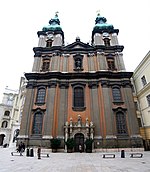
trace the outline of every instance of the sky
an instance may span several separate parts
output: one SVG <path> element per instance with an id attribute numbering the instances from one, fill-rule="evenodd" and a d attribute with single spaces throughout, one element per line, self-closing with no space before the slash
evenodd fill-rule
<path id="1" fill-rule="evenodd" d="M 33 47 L 38 47 L 38 39 L 37 32 L 42 30 L 44 26 L 48 25 L 49 20 L 54 17 L 56 11 L 58 11 L 59 20 L 65 37 L 65 45 L 70 44 L 74 42 L 76 37 L 79 36 L 81 41 L 85 43 L 91 42 L 91 36 L 98 10 L 101 16 L 106 17 L 108 24 L 113 24 L 114 28 L 119 30 L 118 38 L 119 44 L 124 46 L 123 55 L 126 71 L 133 72 L 141 61 L 146 55 L 150 49 L 149 39 L 150 41 L 150 14 L 149 10 L 150 4 L 150 0 L 91 0 L 42 0 L 7 0 L 3 1 L 0 1 L 0 103 L 6 86 L 11 89 L 15 90 L 19 89 L 20 77 L 24 76 L 24 73 L 31 72 L 34 59 Z"/>

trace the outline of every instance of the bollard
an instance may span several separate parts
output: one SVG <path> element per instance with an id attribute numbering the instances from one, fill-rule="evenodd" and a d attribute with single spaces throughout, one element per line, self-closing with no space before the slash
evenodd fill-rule
<path id="1" fill-rule="evenodd" d="M 33 147 L 32 149 L 31 147 L 30 152 L 30 157 L 34 157 Z"/>
<path id="2" fill-rule="evenodd" d="M 41 147 L 39 146 L 37 150 L 38 159 L 41 159 Z"/>
<path id="3" fill-rule="evenodd" d="M 29 157 L 29 148 L 27 148 L 26 151 L 26 156 Z"/>
<path id="4" fill-rule="evenodd" d="M 123 150 L 121 150 L 121 158 L 125 158 L 125 151 Z"/>

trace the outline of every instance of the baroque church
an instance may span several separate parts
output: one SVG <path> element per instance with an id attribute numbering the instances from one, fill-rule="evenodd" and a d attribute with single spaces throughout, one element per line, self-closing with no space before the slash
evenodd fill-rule
<path id="1" fill-rule="evenodd" d="M 130 79 L 134 73 L 126 71 L 123 59 L 123 53 L 124 46 L 118 44 L 118 36 L 119 30 L 114 28 L 113 24 L 108 24 L 106 18 L 99 15 L 96 16 L 95 24 L 91 33 L 91 44 L 82 42 L 78 36 L 74 42 L 68 45 L 63 44 L 65 35 L 62 28 L 57 13 L 49 22 L 48 26 L 43 27 L 42 31 L 38 31 L 37 33 L 39 40 L 38 47 L 33 47 L 34 55 L 34 61 L 32 71 L 31 73 L 24 73 L 27 80 L 26 93 L 26 97 L 22 117 L 20 132 L 18 137 L 18 141 L 22 141 L 28 146 L 35 146 L 50 147 L 50 139 L 55 138 L 61 139 L 61 149 L 65 149 L 65 141 L 69 138 L 74 138 L 76 147 L 75 145 L 74 151 L 78 152 L 79 143 L 84 149 L 84 143 L 87 138 L 93 139 L 93 149 L 110 148 L 139 147 L 143 147 L 142 139 L 139 133 L 139 127 L 137 122 L 136 113 L 132 91 L 132 86 Z"/>

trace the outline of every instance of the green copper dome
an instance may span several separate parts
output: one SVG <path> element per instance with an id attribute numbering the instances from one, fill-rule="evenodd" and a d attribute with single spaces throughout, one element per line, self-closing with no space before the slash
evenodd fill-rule
<path id="1" fill-rule="evenodd" d="M 60 25 L 60 21 L 59 20 L 57 12 L 54 17 L 55 18 L 53 18 L 49 21 L 49 25 L 44 27 L 43 27 L 42 31 L 62 31 L 62 29 Z"/>
<path id="2" fill-rule="evenodd" d="M 105 17 L 101 17 L 100 14 L 98 14 L 95 21 L 95 25 L 93 29 L 94 30 L 106 30 L 104 31 L 109 30 L 110 30 L 114 29 L 113 25 L 105 23 L 107 22 L 107 19 Z"/>

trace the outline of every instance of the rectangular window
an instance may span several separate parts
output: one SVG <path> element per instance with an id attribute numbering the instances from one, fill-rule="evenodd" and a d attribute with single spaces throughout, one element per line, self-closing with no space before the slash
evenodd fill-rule
<path id="1" fill-rule="evenodd" d="M 43 123 L 42 113 L 38 113 L 34 114 L 33 124 L 32 133 L 33 134 L 37 135 L 42 134 L 42 121 Z"/>
<path id="2" fill-rule="evenodd" d="M 46 92 L 45 88 L 40 88 L 39 90 L 38 88 L 37 94 L 36 103 L 45 103 L 45 98 Z"/>
<path id="3" fill-rule="evenodd" d="M 121 95 L 120 88 L 114 88 L 112 89 L 113 99 L 114 101 L 118 101 L 117 102 L 122 100 Z"/>
<path id="4" fill-rule="evenodd" d="M 116 115 L 116 120 L 117 128 L 117 132 L 119 135 L 126 134 L 127 134 L 127 132 L 126 119 L 125 114 L 121 113 L 123 112 L 118 112 Z"/>
<path id="5" fill-rule="evenodd" d="M 142 126 L 141 118 L 137 118 L 139 127 L 143 127 Z"/>
<path id="6" fill-rule="evenodd" d="M 115 64 L 114 59 L 107 59 L 108 69 L 109 70 L 115 70 Z"/>
<path id="7" fill-rule="evenodd" d="M 42 71 L 49 71 L 50 61 L 51 60 L 43 60 L 42 69 Z"/>
<path id="8" fill-rule="evenodd" d="M 147 83 L 145 76 L 144 75 L 141 79 L 143 85 L 144 87 Z"/>
<path id="9" fill-rule="evenodd" d="M 150 105 L 150 94 L 147 96 L 146 96 L 148 104 L 149 107 Z"/>
<path id="10" fill-rule="evenodd" d="M 84 95 L 83 88 L 81 87 L 76 87 L 74 90 L 74 107 L 84 107 Z"/>
<path id="11" fill-rule="evenodd" d="M 135 109 L 138 110 L 139 110 L 138 105 L 138 103 L 136 102 L 134 102 L 135 106 Z"/>

